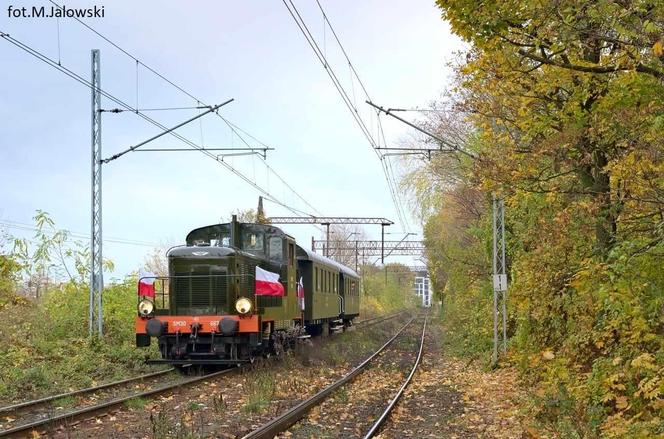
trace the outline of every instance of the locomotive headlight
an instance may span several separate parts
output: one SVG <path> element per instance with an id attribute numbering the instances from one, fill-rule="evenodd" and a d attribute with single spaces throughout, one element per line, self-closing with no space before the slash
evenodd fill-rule
<path id="1" fill-rule="evenodd" d="M 240 314 L 246 314 L 250 312 L 252 308 L 252 302 L 248 299 L 244 297 L 241 297 L 236 301 L 235 306 L 236 311 Z"/>
<path id="2" fill-rule="evenodd" d="M 146 317 L 152 314 L 154 310 L 154 303 L 148 299 L 144 299 L 139 302 L 138 307 L 138 312 L 139 316 L 144 317 Z"/>

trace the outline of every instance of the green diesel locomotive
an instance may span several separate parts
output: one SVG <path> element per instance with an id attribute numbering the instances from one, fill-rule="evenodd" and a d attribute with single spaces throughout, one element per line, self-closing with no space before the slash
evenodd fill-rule
<path id="1" fill-rule="evenodd" d="M 193 229 L 186 237 L 186 245 L 172 248 L 167 252 L 169 276 L 140 278 L 139 283 L 154 285 L 149 291 L 139 287 L 138 315 L 135 320 L 136 344 L 140 347 L 149 346 L 153 338 L 158 344 L 163 359 L 155 361 L 178 365 L 197 364 L 234 364 L 251 361 L 259 355 L 281 351 L 285 345 L 309 334 L 324 334 L 345 330 L 359 313 L 359 276 L 349 268 L 297 245 L 294 239 L 278 228 L 268 224 L 239 223 L 234 216 L 231 222 Z"/>

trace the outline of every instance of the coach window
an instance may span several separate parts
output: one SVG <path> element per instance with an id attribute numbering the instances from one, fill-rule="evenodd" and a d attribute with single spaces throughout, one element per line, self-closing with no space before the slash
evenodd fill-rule
<path id="1" fill-rule="evenodd" d="M 315 280 L 314 278 L 315 290 L 318 291 L 319 289 L 319 272 L 318 267 L 315 267 Z"/>
<path id="2" fill-rule="evenodd" d="M 334 293 L 337 293 L 337 283 L 338 279 L 335 275 L 334 277 L 333 280 L 333 284 L 334 290 L 333 288 Z"/>

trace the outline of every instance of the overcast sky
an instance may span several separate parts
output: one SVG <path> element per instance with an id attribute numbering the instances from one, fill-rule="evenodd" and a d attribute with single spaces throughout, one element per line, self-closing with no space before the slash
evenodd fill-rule
<path id="1" fill-rule="evenodd" d="M 395 220 L 389 239 L 400 239 L 403 231 L 421 232 L 421 227 L 410 214 L 406 225 L 399 222 L 379 161 L 282 1 L 108 1 L 67 1 L 67 7 L 104 6 L 105 18 L 91 18 L 84 21 L 139 59 L 208 104 L 236 99 L 219 113 L 275 150 L 268 153 L 267 163 L 316 210 L 304 203 L 255 157 L 232 157 L 224 160 L 282 202 L 307 213 L 335 216 L 377 216 Z M 30 223 L 37 208 L 49 212 L 59 227 L 88 235 L 90 226 L 90 90 L 0 38 L 0 188 L 0 222 Z M 181 243 L 189 230 L 227 218 L 233 210 L 255 208 L 259 192 L 232 172 L 199 152 L 167 153 L 133 152 L 103 167 L 103 236 L 167 245 Z M 441 95 L 450 77 L 446 66 L 460 46 L 432 0 L 320 0 L 323 7 L 373 101 L 387 107 L 421 107 Z M 146 108 L 190 106 L 198 104 L 158 77 L 72 19 L 8 17 L 7 6 L 48 6 L 47 1 L 5 2 L 0 14 L 0 29 L 88 79 L 90 74 L 90 48 L 101 49 L 101 87 L 131 105 Z M 376 117 L 364 102 L 364 97 L 314 0 L 296 0 L 295 4 L 374 136 L 377 132 Z M 158 130 L 132 113 L 103 114 L 103 156 L 109 156 L 156 134 Z M 199 145 L 210 147 L 243 147 L 242 141 L 217 116 L 209 115 L 177 131 Z M 151 246 L 105 242 L 104 255 L 116 263 L 115 278 L 138 269 Z M 396 146 L 412 132 L 397 121 L 382 116 L 387 146 Z M 169 127 L 195 115 L 196 110 L 145 113 Z M 309 226 L 283 226 L 302 245 L 309 246 L 311 236 L 321 237 L 319 231 Z M 146 148 L 187 147 L 168 135 Z M 293 215 L 288 209 L 266 202 L 267 215 Z M 0 225 L 9 233 L 28 237 L 31 232 Z M 366 226 L 369 237 L 379 238 L 380 227 Z M 108 109 L 118 107 L 105 98 L 101 107 Z M 392 160 L 397 174 L 399 160 Z"/>

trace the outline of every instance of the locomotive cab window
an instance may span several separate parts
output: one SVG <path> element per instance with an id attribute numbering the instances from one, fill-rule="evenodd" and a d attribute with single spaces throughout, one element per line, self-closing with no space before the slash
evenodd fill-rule
<path id="1" fill-rule="evenodd" d="M 269 259 L 277 262 L 281 262 L 283 258 L 283 239 L 279 237 L 271 237 L 269 240 Z"/>
<path id="2" fill-rule="evenodd" d="M 255 231 L 249 230 L 245 230 L 242 234 L 242 249 L 251 253 L 260 253 L 264 252 L 263 234 Z"/>
<path id="3" fill-rule="evenodd" d="M 230 246 L 230 238 L 229 236 L 225 236 L 218 239 L 211 239 L 210 244 L 210 246 L 222 247 L 226 247 Z"/>

